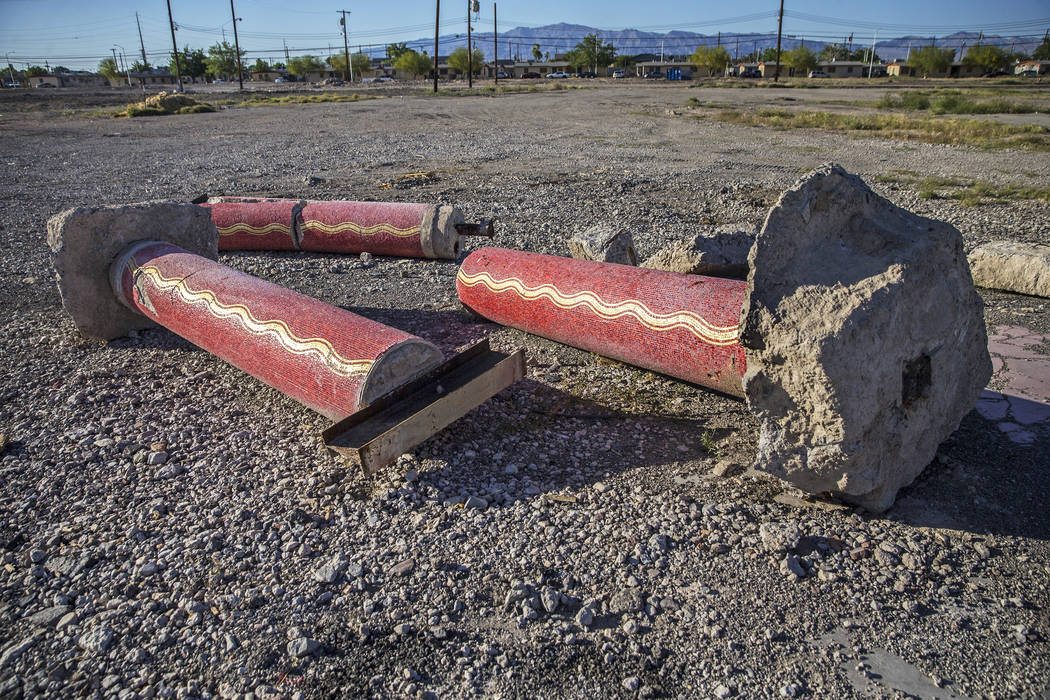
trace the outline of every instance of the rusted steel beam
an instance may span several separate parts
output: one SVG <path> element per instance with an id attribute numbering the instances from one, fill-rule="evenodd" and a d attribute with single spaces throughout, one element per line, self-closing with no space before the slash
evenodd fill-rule
<path id="1" fill-rule="evenodd" d="M 486 319 L 736 396 L 743 397 L 742 379 L 746 364 L 744 350 L 738 343 L 740 313 L 747 287 L 742 281 L 682 274 L 497 248 L 481 248 L 464 259 L 457 277 L 457 290 L 462 303 Z"/>

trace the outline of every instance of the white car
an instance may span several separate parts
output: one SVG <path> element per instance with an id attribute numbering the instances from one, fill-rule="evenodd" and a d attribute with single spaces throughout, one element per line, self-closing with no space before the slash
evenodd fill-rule
<path id="1" fill-rule="evenodd" d="M 825 72 L 821 70 L 813 70 L 808 73 L 808 78 L 829 78 L 830 76 Z"/>
<path id="2" fill-rule="evenodd" d="M 546 75 L 545 77 L 549 79 L 560 79 L 572 77 L 567 72 L 558 72 L 553 72 Z"/>
<path id="3" fill-rule="evenodd" d="M 619 79 L 625 78 L 625 73 L 623 70 L 617 69 L 618 70 L 614 70 L 612 74 L 612 78 Z"/>

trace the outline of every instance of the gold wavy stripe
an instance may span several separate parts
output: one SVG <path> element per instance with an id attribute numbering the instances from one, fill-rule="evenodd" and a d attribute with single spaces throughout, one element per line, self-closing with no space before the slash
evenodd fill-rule
<path id="1" fill-rule="evenodd" d="M 285 224 L 274 222 L 259 227 L 253 226 L 244 222 L 239 222 L 226 227 L 218 227 L 219 236 L 227 236 L 241 234 L 245 234 L 257 236 L 269 235 L 271 233 L 275 233 L 290 234 L 290 227 Z"/>
<path id="2" fill-rule="evenodd" d="M 137 280 L 140 275 L 148 277 L 160 290 L 175 291 L 184 302 L 191 304 L 199 303 L 204 305 L 209 313 L 217 318 L 235 320 L 249 333 L 259 336 L 271 336 L 284 348 L 293 354 L 318 356 L 333 373 L 346 377 L 366 374 L 372 364 L 372 360 L 350 360 L 339 355 L 328 340 L 321 338 L 301 338 L 295 335 L 284 321 L 277 319 L 259 320 L 242 304 L 222 304 L 211 290 L 193 290 L 181 279 L 168 278 L 155 266 L 138 267 L 132 262 L 133 279 Z"/>
<path id="3" fill-rule="evenodd" d="M 350 232 L 364 236 L 374 235 L 378 233 L 384 233 L 398 237 L 411 237 L 419 235 L 421 229 L 419 225 L 402 229 L 387 223 L 381 223 L 368 226 L 362 226 L 353 222 L 342 222 L 338 224 L 330 224 L 317 220 L 308 220 L 303 223 L 303 228 L 317 231 L 328 235 Z"/>
<path id="4" fill-rule="evenodd" d="M 696 314 L 688 311 L 680 311 L 664 314 L 655 312 L 638 300 L 627 300 L 613 304 L 607 303 L 593 292 L 585 291 L 567 295 L 551 284 L 529 287 L 519 279 L 513 277 L 498 281 L 485 271 L 469 275 L 462 267 L 458 274 L 458 280 L 469 287 L 481 285 L 493 293 L 512 291 L 524 299 L 532 301 L 546 299 L 562 310 L 585 306 L 601 318 L 609 320 L 629 315 L 646 327 L 659 332 L 680 328 L 688 330 L 703 342 L 718 346 L 732 345 L 738 341 L 739 325 L 715 326 Z"/>

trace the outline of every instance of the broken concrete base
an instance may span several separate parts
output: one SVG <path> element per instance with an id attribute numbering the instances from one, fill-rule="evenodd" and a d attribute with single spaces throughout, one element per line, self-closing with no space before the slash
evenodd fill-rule
<path id="1" fill-rule="evenodd" d="M 968 255 L 974 282 L 977 286 L 1010 292 L 1050 298 L 1050 244 L 1037 244 L 1010 241 L 993 241 L 977 247 Z"/>
<path id="2" fill-rule="evenodd" d="M 690 239 L 676 241 L 642 263 L 642 267 L 680 273 L 744 279 L 748 273 L 747 256 L 758 232 L 757 227 L 743 223 L 725 225 L 701 233 Z"/>
<path id="3" fill-rule="evenodd" d="M 913 481 L 935 455 L 937 448 L 973 407 L 991 372 L 981 299 L 974 290 L 959 232 L 949 225 L 912 214 L 875 195 L 859 178 L 829 164 L 806 176 L 784 193 L 770 212 L 749 256 L 748 296 L 742 312 L 741 344 L 746 348 L 747 370 L 743 385 L 750 407 L 761 423 L 756 468 L 774 474 L 811 493 L 833 492 L 842 499 L 878 512 L 892 504 L 898 490 Z"/>
<path id="4" fill-rule="evenodd" d="M 637 266 L 638 258 L 631 235 L 628 231 L 623 230 L 604 224 L 599 224 L 577 234 L 566 242 L 571 256 L 577 259 L 591 260 Z"/>
<path id="5" fill-rule="evenodd" d="M 51 249 L 57 284 L 64 306 L 80 332 L 89 337 L 107 340 L 125 335 L 132 330 L 154 326 L 149 319 L 130 310 L 117 299 L 110 284 L 110 264 L 131 243 L 142 240 L 165 241 L 213 260 L 217 258 L 218 233 L 207 209 L 191 204 L 172 202 L 153 202 L 122 206 L 84 207 L 65 210 L 48 221 L 48 244 Z"/>

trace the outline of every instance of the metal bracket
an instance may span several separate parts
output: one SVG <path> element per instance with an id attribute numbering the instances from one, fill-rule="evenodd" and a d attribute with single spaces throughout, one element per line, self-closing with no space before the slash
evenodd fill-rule
<path id="1" fill-rule="evenodd" d="M 494 238 L 494 220 L 489 219 L 483 220 L 476 223 L 469 223 L 461 222 L 453 225 L 457 233 L 462 236 L 473 236 Z"/>
<path id="2" fill-rule="evenodd" d="M 395 461 L 399 456 L 440 431 L 523 376 L 525 372 L 524 350 L 520 349 L 510 355 L 489 349 L 489 341 L 485 339 L 449 359 L 422 377 L 392 391 L 350 416 L 332 425 L 322 433 L 323 442 L 331 452 L 359 462 L 366 476 Z"/>

